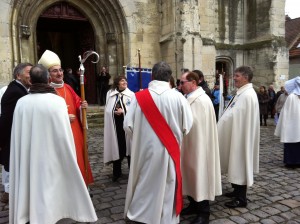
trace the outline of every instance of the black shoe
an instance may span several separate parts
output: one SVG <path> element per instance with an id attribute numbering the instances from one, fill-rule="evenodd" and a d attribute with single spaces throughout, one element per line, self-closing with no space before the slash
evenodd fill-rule
<path id="1" fill-rule="evenodd" d="M 247 205 L 247 199 L 245 200 L 237 198 L 235 198 L 235 199 L 229 202 L 227 202 L 224 204 L 226 207 L 233 208 L 242 207 L 246 207 Z"/>
<path id="2" fill-rule="evenodd" d="M 237 196 L 235 192 L 233 191 L 234 192 L 225 193 L 224 196 L 231 198 L 236 197 Z"/>
<path id="3" fill-rule="evenodd" d="M 205 216 L 198 215 L 191 223 L 192 224 L 208 224 L 209 222 L 209 217 Z"/>
<path id="4" fill-rule="evenodd" d="M 190 203 L 189 206 L 183 209 L 180 214 L 183 215 L 187 215 L 196 214 L 197 210 L 196 212 L 196 207 Z"/>

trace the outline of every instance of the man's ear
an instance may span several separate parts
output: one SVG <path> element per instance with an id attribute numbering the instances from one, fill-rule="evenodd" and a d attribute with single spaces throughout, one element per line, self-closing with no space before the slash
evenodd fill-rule
<path id="1" fill-rule="evenodd" d="M 48 80 L 48 84 L 51 83 L 51 80 L 49 75 Z"/>

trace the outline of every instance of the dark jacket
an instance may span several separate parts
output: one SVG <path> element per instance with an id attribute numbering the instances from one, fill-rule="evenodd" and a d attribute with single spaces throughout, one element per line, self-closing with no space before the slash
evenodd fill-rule
<path id="1" fill-rule="evenodd" d="M 107 86 L 109 85 L 109 81 L 111 77 L 109 73 L 107 72 L 103 73 L 105 72 L 100 72 L 100 74 L 98 74 L 97 79 L 100 86 L 102 85 Z"/>
<path id="2" fill-rule="evenodd" d="M 71 86 L 74 91 L 75 91 L 77 95 L 81 95 L 79 94 L 80 90 L 79 92 L 80 88 L 79 81 L 72 73 L 66 73 L 64 76 L 64 82 L 70 86 Z"/>
<path id="3" fill-rule="evenodd" d="M 257 93 L 259 104 L 260 115 L 261 114 L 268 114 L 268 109 L 269 97 L 267 92 L 263 93 L 259 92 Z"/>
<path id="4" fill-rule="evenodd" d="M 7 89 L 3 95 L 1 101 L 1 106 L 0 129 L 0 148 L 1 146 L 0 155 L 0 164 L 4 165 L 5 170 L 9 172 L 9 164 L 10 146 L 10 142 L 11 132 L 13 117 L 14 110 L 18 100 L 22 97 L 28 94 L 28 93 L 24 86 L 23 86 L 14 80 L 8 85 Z"/>
<path id="5" fill-rule="evenodd" d="M 276 94 L 274 90 L 269 88 L 268 91 L 269 101 L 269 105 L 272 105 L 273 106 L 275 102 L 276 98 Z"/>
<path id="6" fill-rule="evenodd" d="M 214 99 L 213 98 L 211 91 L 208 86 L 206 81 L 203 80 L 202 82 L 197 85 L 200 86 L 201 86 L 206 93 L 210 98 L 210 99 Z"/>

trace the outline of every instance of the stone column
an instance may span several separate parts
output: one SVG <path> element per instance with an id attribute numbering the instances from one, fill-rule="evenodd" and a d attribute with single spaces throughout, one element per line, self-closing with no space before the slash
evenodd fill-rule
<path id="1" fill-rule="evenodd" d="M 0 88 L 8 84 L 12 79 L 12 71 L 13 67 L 12 58 L 12 53 L 10 31 L 10 19 L 11 7 L 9 1 L 1 1 L 0 4 L 1 11 L 0 22 L 0 50 L 1 48 L 0 55 Z"/>

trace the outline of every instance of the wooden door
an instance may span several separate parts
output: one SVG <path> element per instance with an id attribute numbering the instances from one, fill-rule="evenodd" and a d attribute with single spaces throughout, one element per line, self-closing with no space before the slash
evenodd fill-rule
<path id="1" fill-rule="evenodd" d="M 65 2 L 61 2 L 51 6 L 42 13 L 37 24 L 37 47 L 38 51 L 37 54 L 39 59 L 46 49 L 53 51 L 59 56 L 61 60 L 62 68 L 72 68 L 74 75 L 79 68 L 80 64 L 78 56 L 83 54 L 86 50 L 94 50 L 95 43 L 94 32 L 87 18 L 77 9 Z M 86 100 L 91 104 L 97 103 L 96 74 L 96 65 L 90 62 L 96 59 L 91 56 L 85 63 L 85 92 Z"/>
<path id="2" fill-rule="evenodd" d="M 96 60 L 96 57 L 93 55 L 86 60 L 84 64 L 85 72 L 85 91 L 86 99 L 89 103 L 96 104 L 97 102 L 97 89 L 96 82 L 97 84 L 96 75 L 96 64 L 95 64 L 91 62 Z M 80 29 L 78 33 L 79 39 L 79 55 L 83 56 L 84 52 L 92 50 L 93 52 L 95 48 L 94 45 L 95 41 L 94 40 L 94 34 L 92 28 L 89 26 L 85 26 Z"/>

